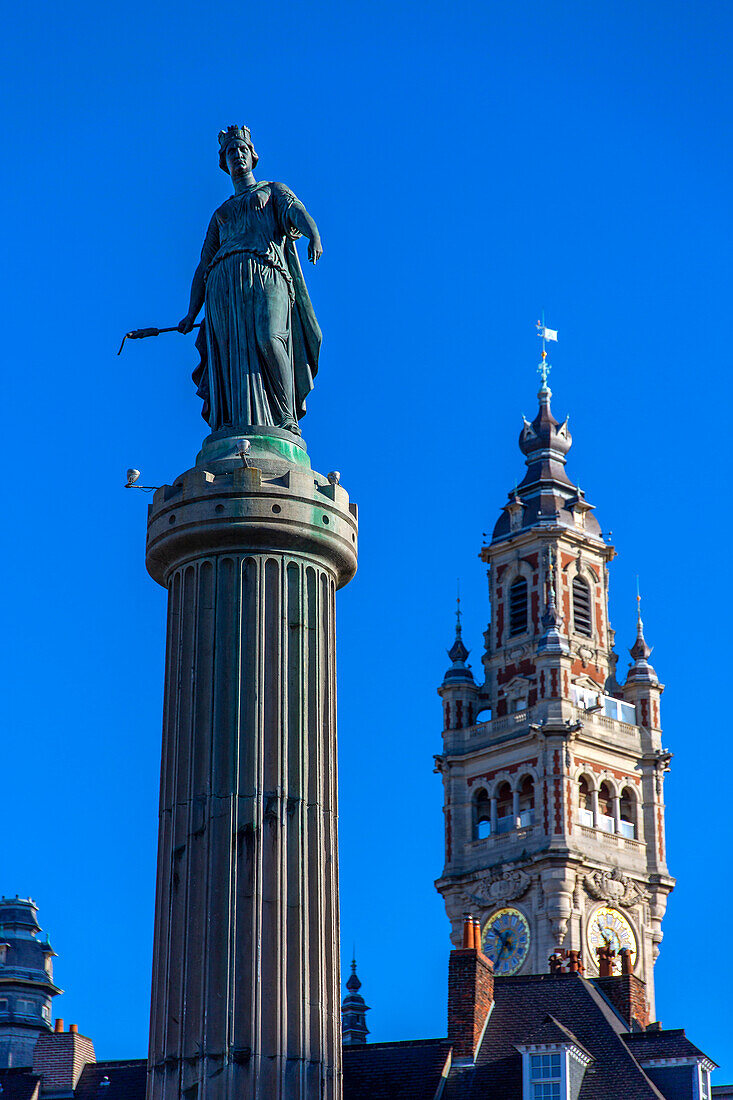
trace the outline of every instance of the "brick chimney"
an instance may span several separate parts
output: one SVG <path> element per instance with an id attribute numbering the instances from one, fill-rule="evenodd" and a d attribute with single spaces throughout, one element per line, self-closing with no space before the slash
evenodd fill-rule
<path id="1" fill-rule="evenodd" d="M 606 997 L 629 1026 L 630 1030 L 645 1030 L 649 1025 L 649 1007 L 646 996 L 645 982 L 632 973 L 630 948 L 622 948 L 620 952 L 622 974 L 617 975 L 604 974 L 605 966 L 601 971 L 601 976 L 592 980 L 594 984 Z"/>
<path id="2" fill-rule="evenodd" d="M 40 1036 L 35 1046 L 33 1058 L 33 1072 L 42 1075 L 41 1087 L 43 1093 L 68 1090 L 69 1096 L 74 1091 L 85 1064 L 96 1062 L 94 1047 L 91 1039 L 78 1033 L 77 1025 L 70 1025 L 68 1033 L 63 1030 L 63 1020 L 57 1020 L 54 1031 Z"/>
<path id="3" fill-rule="evenodd" d="M 448 1019 L 448 1039 L 453 1045 L 454 1059 L 473 1060 L 480 1044 L 493 1002 L 493 964 L 481 951 L 480 927 L 478 921 L 468 915 L 464 920 L 462 947 L 451 952 L 449 962 Z"/>

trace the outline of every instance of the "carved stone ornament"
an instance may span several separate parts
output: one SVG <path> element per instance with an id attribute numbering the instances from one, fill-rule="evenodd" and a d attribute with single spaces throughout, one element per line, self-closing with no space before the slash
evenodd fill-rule
<path id="1" fill-rule="evenodd" d="M 597 871 L 584 875 L 584 885 L 587 892 L 591 897 L 628 908 L 648 899 L 649 893 L 627 876 L 622 873 L 617 867 L 610 871 Z"/>
<path id="2" fill-rule="evenodd" d="M 488 881 L 482 881 L 475 884 L 470 899 L 473 903 L 482 906 L 487 906 L 505 902 L 522 896 L 529 888 L 531 884 L 531 877 L 520 869 L 512 871 L 506 871 Z"/>

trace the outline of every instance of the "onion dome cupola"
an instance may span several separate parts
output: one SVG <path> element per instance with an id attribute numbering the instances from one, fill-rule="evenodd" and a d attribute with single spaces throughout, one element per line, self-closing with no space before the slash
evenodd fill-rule
<path id="1" fill-rule="evenodd" d="M 365 1017 L 370 1008 L 365 1002 L 359 991 L 360 991 L 362 984 L 356 973 L 356 961 L 354 957 L 351 964 L 351 974 L 346 983 L 348 993 L 343 999 L 341 1008 L 342 1018 L 342 1040 L 344 1045 L 366 1044 L 369 1032 Z"/>
<path id="2" fill-rule="evenodd" d="M 547 523 L 583 530 L 592 536 L 601 537 L 600 526 L 592 513 L 594 506 L 588 503 L 582 490 L 570 480 L 565 470 L 566 456 L 572 444 L 567 418 L 561 424 L 553 415 L 551 409 L 551 391 L 547 382 L 549 367 L 544 360 L 539 368 L 543 379 L 538 393 L 539 409 L 533 421 L 525 419 L 519 438 L 519 447 L 525 457 L 527 471 L 523 479 L 509 494 L 509 499 L 493 531 L 493 540 L 501 539 L 516 532 Z"/>

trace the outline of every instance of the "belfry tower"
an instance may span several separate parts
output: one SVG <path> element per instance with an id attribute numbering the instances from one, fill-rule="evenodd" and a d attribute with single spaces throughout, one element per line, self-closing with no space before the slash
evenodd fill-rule
<path id="1" fill-rule="evenodd" d="M 614 636 L 608 616 L 608 566 L 616 552 L 604 537 L 584 492 L 569 479 L 564 466 L 572 442 L 566 420 L 560 424 L 552 414 L 544 351 L 538 413 L 532 422 L 525 420 L 518 442 L 528 468 L 522 481 L 512 490 L 481 557 L 488 567 L 491 621 L 485 635 L 484 684 L 475 683 L 459 627 L 449 655 L 452 663 L 439 689 L 443 702 L 443 753 L 435 759 L 444 783 L 445 867 L 436 884 L 445 901 L 455 945 L 459 945 L 465 912 L 479 915 L 484 949 L 499 974 L 547 972 L 551 953 L 579 951 L 588 976 L 598 974 L 598 948 L 611 948 L 614 968 L 628 967 L 645 982 L 650 1011 L 654 1012 L 653 966 L 658 953 L 667 898 L 674 884 L 666 865 L 663 782 L 671 757 L 662 747 L 660 720 L 661 685 L 651 665 L 640 616 L 632 655 L 634 662 L 623 686 L 617 681 Z"/>

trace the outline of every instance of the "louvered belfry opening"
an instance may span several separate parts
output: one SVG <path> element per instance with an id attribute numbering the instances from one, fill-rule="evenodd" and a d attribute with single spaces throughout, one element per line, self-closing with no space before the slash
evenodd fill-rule
<path id="1" fill-rule="evenodd" d="M 572 586 L 573 596 L 573 615 L 575 632 L 588 636 L 592 635 L 591 600 L 589 585 L 581 577 L 574 577 Z"/>
<path id="2" fill-rule="evenodd" d="M 527 610 L 528 594 L 527 580 L 519 576 L 512 584 L 510 588 L 509 603 L 510 635 L 513 636 L 526 632 L 527 628 L 528 614 Z"/>

